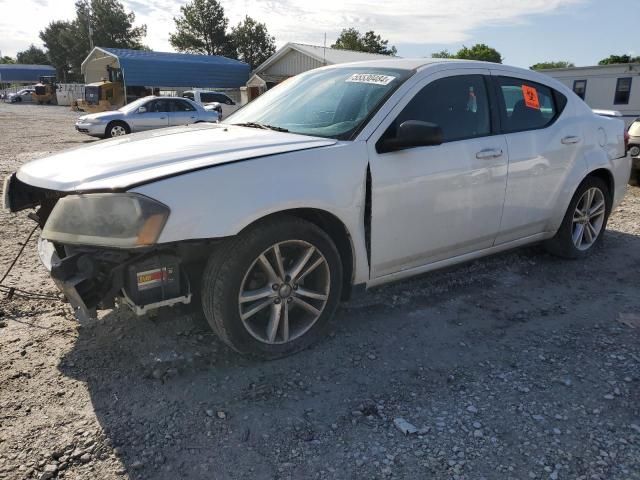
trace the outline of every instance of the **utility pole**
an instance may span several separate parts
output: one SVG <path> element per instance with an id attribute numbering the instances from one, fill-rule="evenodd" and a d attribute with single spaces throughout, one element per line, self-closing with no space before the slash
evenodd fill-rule
<path id="1" fill-rule="evenodd" d="M 93 37 L 92 39 L 93 32 L 91 22 L 91 7 L 90 0 L 85 0 L 85 4 L 87 9 L 88 15 L 87 13 L 86 19 L 88 26 L 88 30 L 89 40 L 90 50 L 93 50 L 94 45 L 93 44 Z"/>
<path id="2" fill-rule="evenodd" d="M 324 39 L 323 56 L 323 63 L 326 67 L 326 47 L 327 35 L 325 31 L 324 35 Z"/>

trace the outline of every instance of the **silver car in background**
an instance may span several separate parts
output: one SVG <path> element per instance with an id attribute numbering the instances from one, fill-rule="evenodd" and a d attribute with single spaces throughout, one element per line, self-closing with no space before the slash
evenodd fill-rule
<path id="1" fill-rule="evenodd" d="M 147 96 L 130 103 L 117 110 L 84 115 L 78 118 L 75 124 L 76 131 L 97 137 L 106 138 L 119 136 L 142 131 L 172 126 L 177 126 L 203 122 L 217 123 L 219 119 L 218 113 L 214 111 L 207 111 L 200 105 L 186 98 Z"/>
<path id="2" fill-rule="evenodd" d="M 32 94 L 36 92 L 34 88 L 26 88 L 18 91 L 19 92 L 8 94 L 7 96 L 7 100 L 9 103 L 32 102 Z"/>

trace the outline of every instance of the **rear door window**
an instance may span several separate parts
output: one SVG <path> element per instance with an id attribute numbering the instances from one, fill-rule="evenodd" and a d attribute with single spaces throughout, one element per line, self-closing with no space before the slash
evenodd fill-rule
<path id="1" fill-rule="evenodd" d="M 502 128 L 505 133 L 509 133 L 546 128 L 554 122 L 560 114 L 567 101 L 565 96 L 544 85 L 526 80 L 507 77 L 497 77 L 496 81 L 498 86 L 498 99 Z"/>
<path id="2" fill-rule="evenodd" d="M 195 109 L 191 104 L 186 101 L 180 100 L 172 100 L 171 102 L 173 105 L 173 111 L 179 112 L 183 112 L 194 111 Z"/>

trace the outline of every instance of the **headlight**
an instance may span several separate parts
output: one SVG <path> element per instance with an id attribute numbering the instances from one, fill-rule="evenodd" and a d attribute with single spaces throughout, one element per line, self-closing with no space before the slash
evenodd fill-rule
<path id="1" fill-rule="evenodd" d="M 169 215 L 168 207 L 143 195 L 123 193 L 105 193 L 67 196 L 57 202 L 44 227 L 41 237 L 54 242 L 126 248 L 139 247 L 155 244 Z"/>

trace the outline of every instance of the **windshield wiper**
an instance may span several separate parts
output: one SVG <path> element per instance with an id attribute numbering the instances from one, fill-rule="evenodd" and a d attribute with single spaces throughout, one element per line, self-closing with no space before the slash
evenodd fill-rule
<path id="1" fill-rule="evenodd" d="M 257 122 L 247 122 L 243 123 L 237 123 L 232 125 L 253 128 L 266 129 L 286 133 L 290 131 L 285 128 L 280 127 L 261 123 Z"/>

